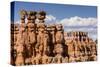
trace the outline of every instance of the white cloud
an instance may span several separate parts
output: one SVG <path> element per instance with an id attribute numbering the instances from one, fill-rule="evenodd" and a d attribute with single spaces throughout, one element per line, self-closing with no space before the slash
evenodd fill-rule
<path id="1" fill-rule="evenodd" d="M 90 17 L 86 18 L 84 18 L 76 16 L 68 18 L 61 19 L 59 22 L 58 20 L 55 16 L 51 15 L 47 15 L 45 21 L 45 23 L 58 23 L 59 24 L 60 23 L 64 25 L 62 26 L 97 26 L 97 18 Z M 20 23 L 20 20 L 19 20 L 14 23 Z M 26 21 L 24 22 L 27 22 L 27 19 L 25 19 Z"/>
<path id="2" fill-rule="evenodd" d="M 57 20 L 55 19 L 57 18 L 52 15 L 46 15 L 46 19 L 44 20 L 52 21 L 53 20 Z"/>
<path id="3" fill-rule="evenodd" d="M 46 15 L 46 17 L 45 22 L 49 24 L 50 23 L 56 23 L 57 20 L 55 16 L 51 15 Z"/>
<path id="4" fill-rule="evenodd" d="M 67 18 L 62 19 L 60 22 L 61 23 L 65 26 L 97 26 L 97 18 L 91 18 L 93 17 L 85 18 L 84 18 L 76 16 L 75 17 Z"/>

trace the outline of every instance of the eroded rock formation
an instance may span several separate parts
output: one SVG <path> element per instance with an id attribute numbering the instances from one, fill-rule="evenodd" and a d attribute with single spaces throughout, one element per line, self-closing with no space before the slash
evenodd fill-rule
<path id="1" fill-rule="evenodd" d="M 28 12 L 23 10 L 23 11 L 20 12 L 20 20 L 21 20 L 20 24 L 11 24 L 11 64 L 14 65 L 23 65 L 38 64 L 42 64 L 59 63 L 77 62 L 89 61 L 93 61 L 97 60 L 97 43 L 90 38 L 88 37 L 88 33 L 86 32 L 77 31 L 73 32 L 69 32 L 65 33 L 63 28 L 62 24 L 47 25 L 45 24 L 46 12 L 42 11 L 38 12 L 34 11 L 28 11 Z M 26 23 L 25 19 L 26 17 L 27 21 Z M 37 19 L 38 21 L 38 22 L 36 21 Z"/>

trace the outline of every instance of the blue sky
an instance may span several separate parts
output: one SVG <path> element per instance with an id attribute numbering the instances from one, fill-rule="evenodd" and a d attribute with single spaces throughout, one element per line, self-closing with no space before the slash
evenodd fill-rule
<path id="1" fill-rule="evenodd" d="M 95 6 L 91 6 L 75 5 L 71 5 L 65 4 L 67 5 L 63 4 L 54 4 L 44 3 L 28 2 L 15 2 L 14 5 L 14 12 L 11 13 L 13 17 L 13 13 L 14 15 L 14 21 L 12 20 L 10 21 L 15 22 L 19 22 L 20 18 L 19 11 L 23 9 L 27 11 L 38 11 L 42 10 L 46 11 L 47 14 L 46 23 L 62 23 L 64 26 L 65 31 L 74 31 L 72 30 L 80 31 L 84 31 L 89 32 L 89 36 L 90 36 L 95 39 L 97 38 L 97 7 Z"/>
<path id="2" fill-rule="evenodd" d="M 36 3 L 30 2 L 15 2 L 15 8 L 14 6 L 15 14 L 14 12 L 15 17 L 15 21 L 19 20 L 20 18 L 19 19 L 19 14 L 18 14 L 20 10 L 24 9 L 28 11 L 33 10 L 34 11 L 35 10 L 36 11 L 43 10 L 47 12 L 47 14 L 51 14 L 56 17 L 58 18 L 56 19 L 60 19 L 59 20 L 63 18 L 68 17 L 68 18 L 73 16 L 88 17 L 97 17 L 97 7 L 95 6 L 87 6 L 73 5 L 67 5 L 59 4 L 61 5 L 57 4 L 52 4 L 46 3 L 42 4 L 44 3 L 38 3 L 34 2 Z"/>

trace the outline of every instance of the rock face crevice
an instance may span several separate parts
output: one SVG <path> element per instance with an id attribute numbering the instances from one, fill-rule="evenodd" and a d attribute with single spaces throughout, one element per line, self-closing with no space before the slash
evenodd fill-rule
<path id="1" fill-rule="evenodd" d="M 59 63 L 80 62 L 87 61 L 93 61 L 97 60 L 97 47 L 96 42 L 92 40 L 92 39 L 88 37 L 88 33 L 86 32 L 78 31 L 72 32 L 68 32 L 66 33 L 63 28 L 62 24 L 50 25 L 46 25 L 44 20 L 46 17 L 46 12 L 42 11 L 37 12 L 35 11 L 28 11 L 22 10 L 20 13 L 20 24 L 11 24 L 11 64 L 14 65 L 18 66 L 21 65 L 29 65 L 34 64 L 32 65 L 41 64 Z M 37 18 L 39 22 L 36 21 Z M 24 20 L 27 19 L 27 22 Z"/>

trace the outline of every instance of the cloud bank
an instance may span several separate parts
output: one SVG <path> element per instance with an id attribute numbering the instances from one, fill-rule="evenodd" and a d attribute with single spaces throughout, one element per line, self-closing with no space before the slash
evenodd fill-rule
<path id="1" fill-rule="evenodd" d="M 95 18 L 90 17 L 86 18 L 78 17 L 79 16 L 75 16 L 70 18 L 65 18 L 60 21 L 60 23 L 64 24 L 62 25 L 71 26 L 97 26 L 97 19 Z"/>

